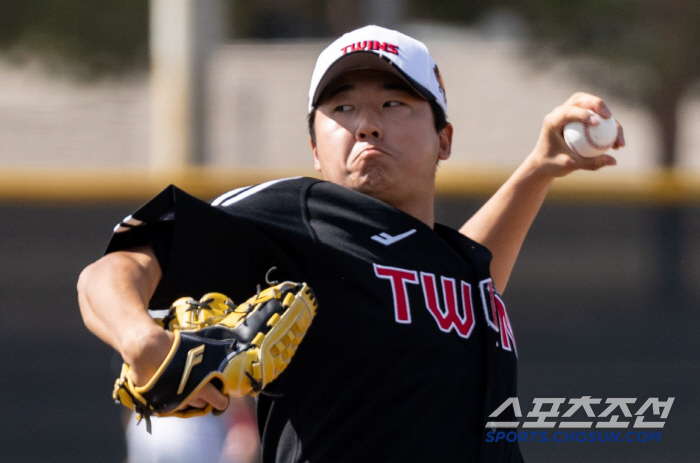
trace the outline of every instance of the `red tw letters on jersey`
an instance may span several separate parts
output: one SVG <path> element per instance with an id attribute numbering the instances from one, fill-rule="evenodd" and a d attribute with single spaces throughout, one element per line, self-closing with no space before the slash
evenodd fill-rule
<path id="1" fill-rule="evenodd" d="M 471 300 L 471 285 L 461 280 L 461 289 L 463 314 L 458 314 L 458 300 L 455 280 L 450 278 L 441 277 L 443 299 L 445 306 L 445 311 L 441 310 L 437 288 L 435 275 L 421 272 L 421 279 L 425 298 L 426 306 L 442 331 L 447 332 L 454 328 L 458 335 L 468 339 L 475 325 L 473 306 Z"/>
<path id="2" fill-rule="evenodd" d="M 411 302 L 407 288 L 407 284 L 422 285 L 425 307 L 434 318 L 440 330 L 447 333 L 453 330 L 462 338 L 469 338 L 475 326 L 475 319 L 472 298 L 472 285 L 461 280 L 458 287 L 456 279 L 439 276 L 442 298 L 438 292 L 438 277 L 434 274 L 374 264 L 374 272 L 378 278 L 389 281 L 393 298 L 395 319 L 397 323 L 411 324 Z M 513 332 L 503 301 L 495 290 L 491 278 L 479 282 L 479 289 L 486 322 L 489 327 L 500 334 L 502 349 L 509 351 L 515 351 L 515 344 Z"/>

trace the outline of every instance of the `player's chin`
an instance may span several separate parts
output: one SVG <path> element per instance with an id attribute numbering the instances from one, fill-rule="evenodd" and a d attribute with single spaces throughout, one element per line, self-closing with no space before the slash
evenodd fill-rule
<path id="1" fill-rule="evenodd" d="M 374 166 L 365 169 L 361 172 L 353 175 L 350 184 L 350 188 L 378 199 L 383 199 L 388 192 L 395 190 L 395 182 L 391 175 L 385 169 L 380 166 Z"/>

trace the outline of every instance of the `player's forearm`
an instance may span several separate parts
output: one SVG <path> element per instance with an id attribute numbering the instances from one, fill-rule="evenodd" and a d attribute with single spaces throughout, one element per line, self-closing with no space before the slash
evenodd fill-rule
<path id="1" fill-rule="evenodd" d="M 135 252 L 117 252 L 106 256 L 89 266 L 81 273 L 78 284 L 79 303 L 84 322 L 93 333 L 120 353 L 127 360 L 136 361 L 145 346 L 151 344 L 151 338 L 160 334 L 147 311 L 147 305 L 161 277 L 160 268 L 152 252 L 146 248 Z"/>
<path id="2" fill-rule="evenodd" d="M 472 239 L 486 246 L 494 254 L 491 266 L 491 274 L 497 289 L 504 291 L 527 233 L 537 214 L 551 185 L 553 178 L 540 172 L 529 158 L 520 166 L 489 200 L 461 227 L 460 232 Z"/>

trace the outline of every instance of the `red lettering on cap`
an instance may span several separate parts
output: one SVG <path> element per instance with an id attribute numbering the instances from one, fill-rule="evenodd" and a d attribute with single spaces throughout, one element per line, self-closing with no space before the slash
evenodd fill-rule
<path id="1" fill-rule="evenodd" d="M 341 48 L 342 53 L 345 54 L 358 51 L 369 50 L 380 50 L 385 52 L 394 54 L 399 55 L 399 46 L 385 42 L 373 41 L 361 41 L 363 42 L 358 42 L 342 47 Z"/>
<path id="2" fill-rule="evenodd" d="M 389 54 L 390 53 L 398 55 L 399 53 L 399 48 L 397 45 L 386 43 L 386 50 Z"/>

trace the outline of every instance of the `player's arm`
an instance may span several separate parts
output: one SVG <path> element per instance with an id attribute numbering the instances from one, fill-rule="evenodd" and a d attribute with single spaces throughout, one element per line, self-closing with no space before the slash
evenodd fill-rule
<path id="1" fill-rule="evenodd" d="M 142 247 L 131 250 L 109 253 L 84 269 L 79 278 L 78 285 L 79 305 L 84 322 L 89 330 L 120 353 L 125 362 L 131 367 L 131 377 L 136 385 L 146 384 L 166 358 L 173 344 L 173 334 L 154 323 L 147 311 L 148 303 L 162 277 L 162 271 L 155 255 L 150 247 Z M 222 395 L 214 386 L 207 384 L 190 403 L 193 407 L 204 408 L 208 402 L 218 409 L 225 409 L 228 404 L 228 398 Z"/>
<path id="2" fill-rule="evenodd" d="M 166 357 L 172 342 L 172 335 L 155 324 L 147 311 L 148 304 L 162 276 L 160 266 L 150 246 L 132 250 L 109 253 L 84 269 L 79 278 L 78 285 L 79 305 L 84 322 L 89 330 L 121 354 L 125 362 L 134 367 L 133 371 L 135 380 L 148 380 L 158 367 L 159 361 Z"/>
<path id="3" fill-rule="evenodd" d="M 555 178 L 564 176 L 576 170 L 596 170 L 602 167 L 616 164 L 615 159 L 607 154 L 591 158 L 584 158 L 572 152 L 566 144 L 562 135 L 564 126 L 568 123 L 574 121 L 593 123 L 588 109 L 600 114 L 604 117 L 609 117 L 610 111 L 600 98 L 584 93 L 575 93 L 564 104 L 556 108 L 544 118 L 542 128 L 536 146 L 520 166 L 489 200 L 461 227 L 460 232 L 490 249 L 493 254 L 491 273 L 496 287 L 502 292 L 505 288 L 526 235 L 536 216 L 552 183 Z M 624 146 L 624 138 L 620 128 L 614 149 Z"/>

